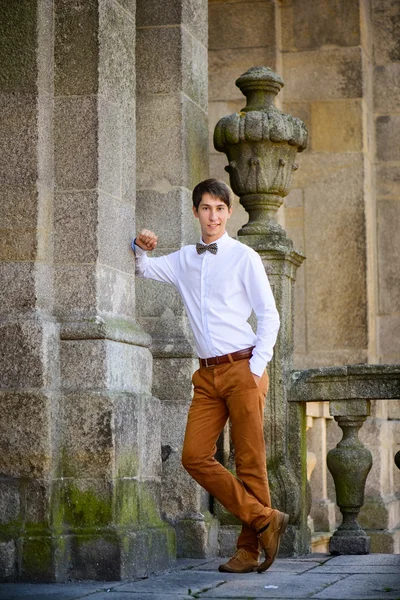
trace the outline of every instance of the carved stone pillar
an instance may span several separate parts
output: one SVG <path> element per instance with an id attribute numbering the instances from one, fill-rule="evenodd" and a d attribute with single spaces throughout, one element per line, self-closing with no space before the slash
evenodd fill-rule
<path id="1" fill-rule="evenodd" d="M 335 418 L 343 432 L 343 438 L 335 448 L 330 450 L 327 456 L 327 463 L 335 483 L 337 502 L 343 516 L 343 521 L 330 540 L 329 549 L 332 554 L 367 554 L 370 549 L 370 539 L 356 520 L 364 501 L 365 482 L 372 465 L 372 454 L 362 443 L 357 436 L 359 431 L 370 412 L 370 400 L 359 400 L 330 402 L 330 412 Z"/>
<path id="2" fill-rule="evenodd" d="M 275 96 L 283 86 L 283 80 L 270 69 L 265 67 L 254 67 L 241 76 L 236 83 L 248 100 L 246 106 L 240 112 L 222 118 L 215 127 L 214 142 L 215 148 L 227 155 L 229 163 L 226 169 L 229 173 L 231 186 L 249 215 L 249 221 L 238 233 L 242 242 L 252 247 L 260 254 L 271 284 L 281 319 L 281 326 L 273 358 L 269 366 L 270 385 L 265 412 L 265 436 L 267 449 L 269 478 L 274 506 L 290 514 L 290 525 L 281 545 L 281 553 L 287 555 L 308 552 L 309 532 L 307 525 L 306 452 L 306 438 L 301 435 L 305 422 L 305 409 L 301 404 L 293 403 L 289 406 L 287 402 L 293 353 L 293 286 L 297 269 L 304 257 L 295 250 L 285 231 L 275 220 L 275 214 L 289 190 L 293 170 L 297 168 L 294 162 L 297 152 L 303 150 L 307 143 L 307 131 L 303 122 L 278 110 L 273 103 Z"/>

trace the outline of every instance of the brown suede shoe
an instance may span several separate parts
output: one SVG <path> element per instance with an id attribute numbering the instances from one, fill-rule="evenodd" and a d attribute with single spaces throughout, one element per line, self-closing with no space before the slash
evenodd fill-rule
<path id="1" fill-rule="evenodd" d="M 280 538 L 286 529 L 290 516 L 277 510 L 276 509 L 267 529 L 258 535 L 259 540 L 265 554 L 265 560 L 258 566 L 257 571 L 260 573 L 268 569 L 273 563 L 279 550 Z"/>
<path id="2" fill-rule="evenodd" d="M 256 571 L 258 567 L 258 560 L 252 557 L 247 551 L 243 549 L 239 549 L 230 560 L 226 563 L 219 566 L 219 572 L 240 573 L 245 573 L 249 572 Z"/>

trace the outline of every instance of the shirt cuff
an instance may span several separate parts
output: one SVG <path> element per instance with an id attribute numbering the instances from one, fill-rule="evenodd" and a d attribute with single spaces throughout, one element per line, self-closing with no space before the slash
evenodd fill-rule
<path id="1" fill-rule="evenodd" d="M 265 364 L 264 360 L 256 356 L 254 356 L 249 360 L 249 364 L 251 372 L 256 375 L 260 377 L 262 376 L 264 372 L 267 365 Z"/>
<path id="2" fill-rule="evenodd" d="M 136 238 L 132 241 L 131 246 L 131 247 L 134 253 L 139 256 L 140 256 L 147 253 L 137 245 L 136 244 Z"/>

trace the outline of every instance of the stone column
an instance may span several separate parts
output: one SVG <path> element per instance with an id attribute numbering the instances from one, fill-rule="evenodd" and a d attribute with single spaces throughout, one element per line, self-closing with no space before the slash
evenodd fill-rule
<path id="1" fill-rule="evenodd" d="M 287 404 L 293 358 L 293 287 L 296 271 L 304 257 L 294 250 L 293 244 L 274 217 L 290 187 L 292 172 L 297 168 L 294 162 L 297 151 L 303 150 L 307 143 L 307 131 L 302 121 L 280 112 L 273 104 L 274 97 L 284 85 L 282 79 L 268 67 L 253 67 L 235 82 L 247 99 L 247 105 L 239 112 L 221 119 L 217 124 L 214 136 L 215 149 L 226 153 L 229 165 L 225 168 L 229 173 L 231 185 L 249 215 L 249 221 L 239 232 L 240 240 L 253 248 L 260 254 L 269 277 L 281 319 L 281 326 L 269 371 L 271 382 L 265 414 L 265 432 L 268 461 L 268 470 L 274 506 L 290 514 L 290 524 L 282 545 L 282 554 L 304 553 L 308 551 L 309 532 L 307 527 L 306 476 L 306 451 L 305 440 L 301 433 L 305 427 L 305 408 L 300 404 Z"/>
<path id="2" fill-rule="evenodd" d="M 53 46 L 52 1 L 33 1 L 29 2 L 2 2 L 0 9 L 0 175 L 0 370 L 1 374 L 0 401 L 0 574 L 1 580 L 50 578 L 55 576 L 51 530 L 51 508 L 52 482 L 56 465 L 53 451 L 57 433 L 53 418 L 58 406 L 59 357 L 58 326 L 53 316 L 53 165 L 52 124 Z"/>
<path id="3" fill-rule="evenodd" d="M 139 0 L 137 8 L 137 144 L 138 158 L 137 228 L 151 228 L 160 236 L 156 254 L 170 253 L 185 244 L 197 242 L 200 234 L 191 209 L 191 192 L 193 187 L 208 175 L 207 136 L 207 1 L 178 0 L 171 2 L 156 0 Z M 203 491 L 187 474 L 181 465 L 181 452 L 188 408 L 192 396 L 191 375 L 198 365 L 188 322 L 177 291 L 170 286 L 150 281 L 137 280 L 137 313 L 144 330 L 152 336 L 152 350 L 154 359 L 153 392 L 161 401 L 162 439 L 164 461 L 162 478 L 163 514 L 174 526 L 177 534 L 178 556 L 204 556 L 216 550 L 215 523 L 208 512 L 208 499 Z"/>

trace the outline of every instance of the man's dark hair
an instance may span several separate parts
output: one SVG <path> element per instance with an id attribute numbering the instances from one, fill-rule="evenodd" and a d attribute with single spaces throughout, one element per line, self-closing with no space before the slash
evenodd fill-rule
<path id="1" fill-rule="evenodd" d="M 221 200 L 230 208 L 232 205 L 232 191 L 230 187 L 224 182 L 220 180 L 214 178 L 210 178 L 201 182 L 194 187 L 192 195 L 193 205 L 197 211 L 202 198 L 203 194 L 208 193 L 212 196 Z"/>

